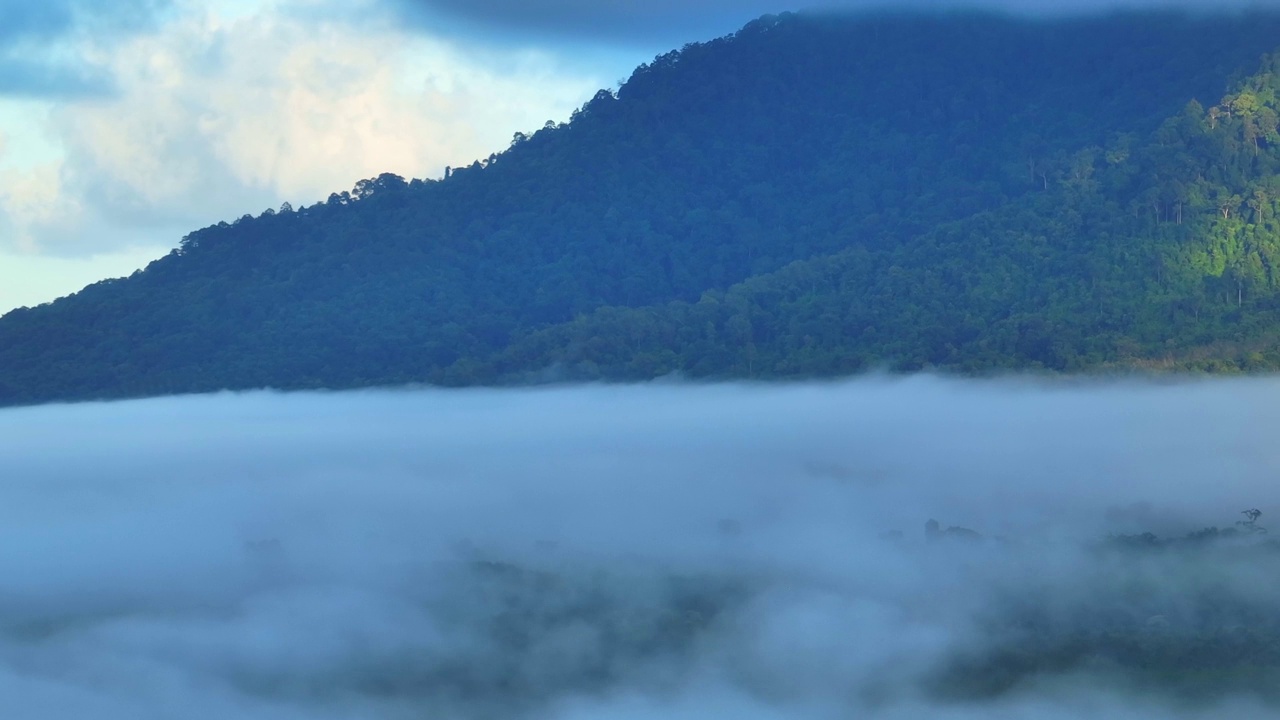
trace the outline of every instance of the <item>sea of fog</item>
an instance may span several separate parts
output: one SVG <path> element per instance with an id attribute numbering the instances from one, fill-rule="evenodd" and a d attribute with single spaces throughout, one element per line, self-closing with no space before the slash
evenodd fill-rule
<path id="1" fill-rule="evenodd" d="M 1208 526 L 1239 529 L 1243 510 L 1257 508 L 1280 528 L 1280 379 L 1142 382 L 958 381 L 918 377 L 825 384 L 592 386 L 517 390 L 420 390 L 301 394 L 253 393 L 0 409 L 0 714 L 23 719 L 544 718 L 554 720 L 881 718 L 1269 717 L 1280 710 L 1246 681 L 1184 696 L 1148 679 L 1129 681 L 1109 657 L 1078 653 L 1059 663 L 1028 657 L 1030 643 L 1064 654 L 1070 638 L 1131 637 L 1179 648 L 1207 632 L 1245 635 L 1280 612 L 1280 564 L 1265 552 L 1112 554 L 1098 547 L 1106 538 L 1145 532 L 1172 538 Z"/>

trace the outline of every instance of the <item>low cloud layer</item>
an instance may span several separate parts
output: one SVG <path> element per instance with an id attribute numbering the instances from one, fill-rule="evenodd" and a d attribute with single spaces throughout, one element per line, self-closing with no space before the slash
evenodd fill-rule
<path id="1" fill-rule="evenodd" d="M 1169 643 L 1211 627 L 1232 639 L 1273 627 L 1280 594 L 1276 553 L 1242 549 L 1249 532 L 1190 554 L 1099 550 L 1107 534 L 1153 531 L 1173 537 L 1208 525 L 1235 528 L 1242 509 L 1258 507 L 1263 525 L 1276 514 L 1280 380 L 1160 384 L 960 382 L 920 378 L 822 385 L 593 387 L 512 391 L 417 391 L 282 395 L 259 393 L 0 410 L 0 691 L 14 716 L 37 718 L 605 718 L 1002 718 L 1267 716 L 1278 712 L 1258 686 L 1223 686 L 1194 699 L 1132 686 L 1124 674 L 1086 661 L 1000 684 L 1008 653 L 1103 629 Z"/>

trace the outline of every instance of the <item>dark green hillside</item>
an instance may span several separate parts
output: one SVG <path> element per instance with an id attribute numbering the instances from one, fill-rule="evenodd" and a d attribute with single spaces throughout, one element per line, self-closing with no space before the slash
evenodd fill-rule
<path id="1" fill-rule="evenodd" d="M 1221 283 L 1240 280 L 1236 315 L 1252 317 L 1264 294 L 1252 269 L 1196 284 L 1198 221 L 1167 229 L 1171 197 L 1163 172 L 1191 181 L 1183 167 L 1146 167 L 1151 133 L 1195 98 L 1210 106 L 1280 40 L 1280 15 L 1200 17 L 1160 14 L 1043 22 L 958 14 L 825 19 L 790 16 L 759 19 L 731 37 L 686 47 L 639 68 L 615 95 L 602 91 L 566 124 L 517 135 L 509 149 L 439 180 L 407 182 L 386 174 L 312 207 L 283 209 L 194 232 L 173 253 L 127 279 L 96 284 L 72 297 L 0 317 L 0 402 L 13 403 L 256 387 L 340 387 L 420 381 L 474 383 L 521 376 L 562 361 L 588 374 L 642 377 L 676 368 L 704 375 L 785 375 L 840 372 L 883 361 L 914 368 L 928 363 L 970 368 L 1040 365 L 1071 368 L 1147 353 L 1171 327 L 1184 347 L 1229 336 Z M 1150 256 L 1148 239 L 1176 235 L 1186 257 Z M 1106 182 L 1069 184 L 1086 148 L 1098 147 L 1089 168 Z M 1267 167 L 1235 167 L 1230 190 L 1244 194 Z M 700 316 L 707 303 L 730 305 L 742 299 L 755 310 Z M 1224 225 L 1203 226 L 1217 238 L 1243 216 L 1229 213 Z M 1195 216 L 1206 201 L 1187 194 L 1182 211 Z M 1269 140 L 1260 138 L 1255 151 L 1269 158 Z M 1152 276 L 1156 290 L 1129 281 Z M 1069 251 L 1055 238 L 1074 237 Z"/>
<path id="2" fill-rule="evenodd" d="M 1280 367 L 1280 56 L 1276 54 L 1208 109 L 1194 101 L 1146 137 L 1123 136 L 1050 161 L 1042 191 L 891 245 L 853 242 L 849 249 L 749 279 L 724 293 L 708 292 L 696 303 L 677 302 L 648 308 L 606 308 L 521 339 L 481 370 L 484 377 L 523 377 L 526 369 L 553 367 L 571 377 L 646 378 L 677 371 L 696 376 L 762 377 L 832 375 L 886 365 L 905 370 L 934 366 L 973 371 L 1026 367 L 1073 371 L 1108 366 L 1160 366 L 1185 369 L 1250 370 Z"/>

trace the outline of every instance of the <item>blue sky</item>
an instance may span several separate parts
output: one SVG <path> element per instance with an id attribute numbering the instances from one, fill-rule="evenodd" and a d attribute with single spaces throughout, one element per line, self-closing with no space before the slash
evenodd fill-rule
<path id="1" fill-rule="evenodd" d="M 382 172 L 428 178 L 506 147 L 513 132 L 535 130 L 548 120 L 563 120 L 601 87 L 615 87 L 638 64 L 681 44 L 730 32 L 757 15 L 794 8 L 768 0 L 112 0 L 0 0 L 0 310 L 52 300 L 97 279 L 125 275 L 166 252 L 191 230 L 282 204 L 310 204 Z M 1041 0 L 979 0 L 986 5 L 1033 11 L 1097 8 L 1104 0 L 1058 4 Z M 878 0 L 816 0 L 826 7 L 863 7 Z M 907 0 L 915 6 L 937 6 L 946 0 Z M 1155 4 L 1156 0 L 1129 0 L 1131 5 Z"/>

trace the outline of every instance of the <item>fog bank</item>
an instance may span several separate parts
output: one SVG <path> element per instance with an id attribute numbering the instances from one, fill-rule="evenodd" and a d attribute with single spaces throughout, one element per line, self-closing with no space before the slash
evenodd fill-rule
<path id="1" fill-rule="evenodd" d="M 1276 518 L 1280 379 L 1132 382 L 951 381 L 919 377 L 789 386 L 600 386 L 547 389 L 224 395 L 0 410 L 0 693 L 13 717 L 29 718 L 705 718 L 992 718 L 1280 716 L 1269 694 L 1280 627 L 1280 556 L 1257 530 Z M 1210 525 L 1230 532 L 1173 549 L 1124 534 L 1178 538 Z M 1164 658 L 1181 672 L 1177 693 L 1160 684 Z M 1263 512 L 1255 526 L 1239 525 L 1250 507 Z"/>

